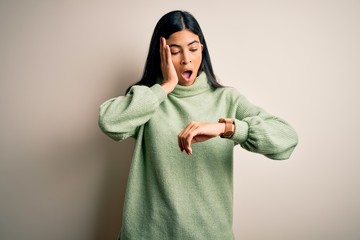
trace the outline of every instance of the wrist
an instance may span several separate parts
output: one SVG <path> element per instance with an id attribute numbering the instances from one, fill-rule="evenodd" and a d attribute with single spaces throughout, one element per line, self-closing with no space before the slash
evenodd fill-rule
<path id="1" fill-rule="evenodd" d="M 176 85 L 173 84 L 168 82 L 165 82 L 161 84 L 161 86 L 166 93 L 168 94 L 172 92 L 176 86 Z"/>
<path id="2" fill-rule="evenodd" d="M 226 124 L 224 123 L 219 123 L 221 122 L 217 123 L 219 127 L 219 132 L 218 136 L 221 136 L 225 131 Z"/>

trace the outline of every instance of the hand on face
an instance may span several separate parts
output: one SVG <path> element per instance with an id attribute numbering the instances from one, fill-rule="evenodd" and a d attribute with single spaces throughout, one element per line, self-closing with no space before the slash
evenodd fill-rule
<path id="1" fill-rule="evenodd" d="M 188 155 L 192 154 L 192 150 L 191 145 L 192 143 L 201 142 L 208 140 L 214 137 L 216 137 L 223 133 L 225 130 L 225 124 L 223 123 L 218 123 L 198 122 L 191 122 L 179 133 L 178 138 L 178 144 L 181 151 L 185 150 Z"/>
<path id="2" fill-rule="evenodd" d="M 174 66 L 172 60 L 170 49 L 166 42 L 165 38 L 161 37 L 160 40 L 160 49 L 161 69 L 163 77 L 163 81 L 162 86 L 167 93 L 170 93 L 175 88 L 178 83 L 178 77 Z"/>

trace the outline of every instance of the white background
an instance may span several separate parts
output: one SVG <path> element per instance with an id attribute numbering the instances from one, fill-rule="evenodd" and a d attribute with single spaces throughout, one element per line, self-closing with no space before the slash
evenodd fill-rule
<path id="1" fill-rule="evenodd" d="M 106 137 L 97 126 L 99 105 L 108 98 L 123 95 L 127 87 L 141 76 L 152 32 L 158 19 L 169 10 L 180 9 L 191 11 L 200 23 L 207 41 L 216 74 L 223 84 L 235 87 L 253 102 L 270 112 L 287 120 L 298 131 L 300 142 L 289 161 L 272 161 L 260 155 L 247 152 L 239 147 L 235 148 L 234 191 L 234 230 L 237 240 L 360 240 L 360 158 L 359 137 L 360 43 L 360 2 L 348 0 L 262 1 L 167 1 L 2 1 L 0 5 L 0 106 L 1 114 L 0 143 L 0 239 L 102 240 L 115 239 L 121 225 L 121 216 L 124 194 L 134 143 L 131 139 L 118 143 Z"/>

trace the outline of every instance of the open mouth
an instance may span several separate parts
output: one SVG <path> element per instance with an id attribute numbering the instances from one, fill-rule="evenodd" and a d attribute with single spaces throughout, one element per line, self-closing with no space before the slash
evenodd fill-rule
<path id="1" fill-rule="evenodd" d="M 186 70 L 188 71 L 184 71 L 181 75 L 183 76 L 183 78 L 187 80 L 190 79 L 193 72 L 190 70 Z"/>

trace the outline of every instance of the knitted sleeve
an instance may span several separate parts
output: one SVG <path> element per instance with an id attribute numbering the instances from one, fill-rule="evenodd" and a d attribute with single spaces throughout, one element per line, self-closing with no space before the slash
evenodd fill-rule
<path id="1" fill-rule="evenodd" d="M 126 95 L 110 99 L 101 104 L 98 123 L 102 131 L 111 138 L 118 141 L 123 140 L 129 137 L 136 137 L 136 135 L 138 128 L 147 122 L 152 116 L 160 104 L 162 102 L 166 99 L 167 95 L 158 83 L 150 87 L 134 85 Z"/>
<path id="2" fill-rule="evenodd" d="M 236 120 L 235 118 L 236 130 L 232 138 L 237 143 L 246 150 L 262 154 L 272 159 L 281 160 L 288 159 L 296 146 L 298 142 L 298 136 L 294 129 L 285 121 L 275 116 L 269 114 L 265 111 L 249 102 L 244 96 L 240 96 L 237 100 L 236 106 Z"/>

